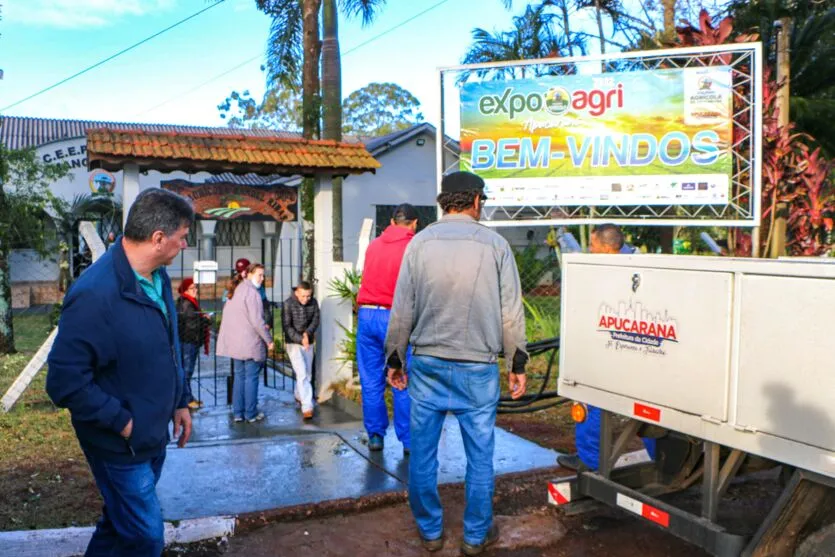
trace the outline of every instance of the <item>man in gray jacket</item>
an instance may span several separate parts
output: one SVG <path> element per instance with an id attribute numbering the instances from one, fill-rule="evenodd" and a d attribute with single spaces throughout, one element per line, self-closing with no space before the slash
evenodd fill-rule
<path id="1" fill-rule="evenodd" d="M 405 253 L 395 292 L 386 341 L 389 383 L 400 390 L 408 384 L 411 401 L 410 425 L 412 449 L 409 470 L 409 501 L 424 547 L 431 552 L 442 549 L 444 541 L 442 510 L 437 487 L 437 448 L 446 414 L 451 411 L 458 418 L 467 458 L 466 503 L 462 549 L 465 555 L 477 555 L 498 539 L 499 532 L 492 519 L 494 430 L 500 387 L 498 361 L 500 352 L 504 352 L 512 398 L 520 398 L 526 391 L 525 365 L 527 361 L 524 315 L 519 277 L 512 250 L 505 238 L 478 222 L 485 199 L 484 180 L 469 172 L 454 172 L 444 177 L 438 201 L 445 215 L 413 238 Z M 414 349 L 409 370 L 403 369 L 408 344 Z"/>

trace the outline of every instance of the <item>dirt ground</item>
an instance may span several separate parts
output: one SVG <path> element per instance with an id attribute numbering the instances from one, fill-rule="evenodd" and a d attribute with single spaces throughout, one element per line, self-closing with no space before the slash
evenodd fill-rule
<path id="1" fill-rule="evenodd" d="M 537 472 L 505 476 L 497 480 L 493 511 L 501 531 L 501 541 L 484 553 L 487 557 L 507 556 L 538 557 L 707 557 L 707 553 L 650 523 L 618 509 L 600 507 L 584 514 L 567 517 L 562 510 L 545 504 L 546 482 L 567 472 L 556 468 Z M 288 555 L 303 557 L 347 557 L 371 555 L 413 557 L 430 555 L 421 547 L 404 493 L 373 496 L 361 500 L 331 502 L 302 509 L 289 509 L 272 516 L 256 515 L 244 518 L 237 535 L 227 540 L 216 540 L 194 545 L 169 549 L 165 556 L 212 557 L 222 555 L 256 557 L 276 557 Z M 733 483 L 720 509 L 720 521 L 734 531 L 751 533 L 754 526 L 764 517 L 781 486 L 774 473 L 761 473 Z M 462 536 L 461 525 L 464 503 L 464 494 L 462 485 L 441 486 L 441 497 L 445 507 L 446 546 L 439 557 L 458 555 Z M 668 502 L 694 513 L 698 513 L 699 491 L 697 487 L 688 492 L 669 497 Z"/>
<path id="2" fill-rule="evenodd" d="M 592 556 L 631 557 L 637 555 L 648 557 L 703 557 L 707 554 L 642 521 L 615 510 L 605 509 L 577 517 L 565 517 L 561 511 L 544 503 L 546 481 L 565 471 L 553 470 L 502 478 L 497 483 L 494 510 L 502 535 L 498 543 L 484 554 L 489 556 L 554 557 L 583 557 Z M 316 510 L 326 516 L 302 519 L 289 515 L 265 526 L 257 527 L 258 519 L 243 523 L 244 532 L 221 542 L 213 541 L 184 548 L 170 548 L 166 556 L 182 555 L 206 557 L 220 555 L 256 557 L 275 557 L 287 555 L 302 557 L 328 557 L 384 555 L 415 557 L 429 555 L 421 547 L 405 497 L 401 496 L 399 502 L 385 501 L 375 509 L 373 498 L 363 501 L 364 512 L 339 512 L 330 515 L 324 506 Z M 445 506 L 445 527 L 447 542 L 439 557 L 450 557 L 459 554 L 464 497 L 462 485 L 441 487 L 441 496 Z"/>
<path id="3" fill-rule="evenodd" d="M 339 501 L 298 509 L 288 509 L 270 516 L 260 515 L 245 518 L 237 535 L 229 539 L 169 549 L 167 557 L 178 555 L 209 557 L 220 555 L 259 557 L 275 557 L 287 555 L 306 557 L 385 555 L 408 557 L 430 555 L 421 548 L 404 492 L 371 497 L 358 501 Z M 498 544 L 484 554 L 489 556 L 552 557 L 632 557 L 638 555 L 645 557 L 704 557 L 706 553 L 643 520 L 616 509 L 603 508 L 578 516 L 565 516 L 562 511 L 546 504 L 546 481 L 570 472 L 556 468 L 548 470 L 502 477 L 497 480 L 494 511 L 502 536 Z M 498 425 L 516 434 L 558 451 L 573 451 L 573 429 L 567 407 L 559 407 L 544 413 L 500 416 Z M 441 487 L 441 494 L 445 507 L 445 525 L 447 544 L 438 557 L 458 555 L 462 536 L 461 525 L 464 503 L 463 485 Z M 731 519 L 751 514 L 751 502 L 762 500 L 762 482 L 751 482 L 741 487 L 733 487 L 728 495 L 731 502 L 726 510 Z M 677 503 L 686 507 L 698 504 L 698 492 L 680 495 Z M 767 502 L 757 512 L 767 510 Z"/>

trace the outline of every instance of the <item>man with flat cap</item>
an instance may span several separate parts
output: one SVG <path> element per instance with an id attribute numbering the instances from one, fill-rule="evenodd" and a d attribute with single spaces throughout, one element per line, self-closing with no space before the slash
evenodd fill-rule
<path id="1" fill-rule="evenodd" d="M 387 375 L 385 349 L 385 340 L 394 292 L 404 253 L 417 228 L 418 214 L 414 206 L 405 203 L 398 206 L 393 213 L 389 226 L 367 248 L 361 283 L 358 295 L 357 360 L 362 393 L 363 422 L 369 438 L 368 446 L 371 451 L 383 450 L 384 439 L 389 423 L 387 407 L 384 399 Z M 393 389 L 394 428 L 398 439 L 403 445 L 404 457 L 410 454 L 409 422 L 410 404 L 408 391 Z"/>
<path id="2" fill-rule="evenodd" d="M 438 202 L 445 216 L 415 236 L 405 252 L 395 292 L 386 341 L 389 383 L 401 390 L 408 384 L 411 401 L 410 428 L 412 449 L 409 467 L 409 502 L 425 549 L 438 552 L 444 545 L 443 513 L 437 487 L 438 443 L 448 411 L 458 419 L 467 459 L 464 537 L 461 548 L 465 555 L 478 555 L 500 537 L 493 519 L 494 470 L 493 465 L 495 419 L 500 392 L 498 359 L 503 351 L 513 399 L 525 394 L 526 339 L 520 281 L 512 250 L 505 238 L 478 222 L 486 199 L 483 179 L 469 172 L 455 172 L 443 177 Z M 407 369 L 402 368 L 409 343 L 413 352 Z"/>

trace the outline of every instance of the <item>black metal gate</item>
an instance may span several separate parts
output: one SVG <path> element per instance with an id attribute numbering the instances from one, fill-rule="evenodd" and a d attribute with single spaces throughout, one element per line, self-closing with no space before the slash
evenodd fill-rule
<path id="1" fill-rule="evenodd" d="M 232 359 L 216 355 L 215 347 L 228 291 L 227 287 L 234 274 L 234 265 L 238 259 L 245 258 L 251 263 L 262 263 L 265 268 L 265 288 L 266 292 L 265 319 L 273 334 L 275 349 L 268 357 L 263 369 L 263 384 L 270 388 L 286 388 L 289 381 L 293 381 L 293 373 L 286 355 L 281 327 L 281 307 L 284 299 L 290 295 L 292 287 L 300 280 L 302 270 L 300 253 L 301 241 L 296 238 L 262 238 L 260 246 L 252 246 L 249 240 L 248 226 L 225 226 L 216 230 L 216 246 L 213 254 L 206 254 L 196 234 L 189 234 L 190 249 L 182 251 L 179 261 L 168 269 L 175 291 L 184 278 L 193 276 L 193 261 L 213 260 L 218 263 L 217 280 L 211 284 L 200 284 L 198 290 L 198 303 L 202 312 L 210 318 L 210 335 L 208 348 L 201 346 L 191 382 L 193 395 L 206 406 L 222 406 L 231 404 L 232 388 L 235 372 Z M 234 221 L 221 221 L 231 224 L 240 224 Z"/>

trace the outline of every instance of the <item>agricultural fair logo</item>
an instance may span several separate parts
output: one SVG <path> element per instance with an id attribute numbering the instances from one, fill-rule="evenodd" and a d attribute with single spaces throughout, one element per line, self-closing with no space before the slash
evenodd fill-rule
<path id="1" fill-rule="evenodd" d="M 703 76 L 698 79 L 699 90 L 703 91 L 711 89 L 713 84 L 713 80 L 707 76 Z"/>
<path id="2" fill-rule="evenodd" d="M 641 303 L 628 304 L 621 302 L 616 310 L 605 304 L 601 305 L 598 321 L 598 331 L 609 333 L 612 340 L 644 346 L 659 347 L 665 342 L 678 342 L 677 334 L 678 328 L 676 321 L 666 314 L 654 313 L 643 308 Z"/>
<path id="3" fill-rule="evenodd" d="M 607 87 L 597 87 L 590 89 L 580 89 L 572 91 L 560 86 L 550 88 L 545 93 L 533 92 L 525 94 L 517 92 L 513 87 L 508 87 L 500 94 L 485 94 L 478 99 L 478 111 L 484 115 L 506 115 L 512 121 L 517 115 L 545 111 L 552 115 L 561 116 L 572 110 L 576 113 L 585 112 L 594 117 L 603 116 L 607 111 L 624 108 L 624 89 L 622 83 L 612 83 Z"/>

